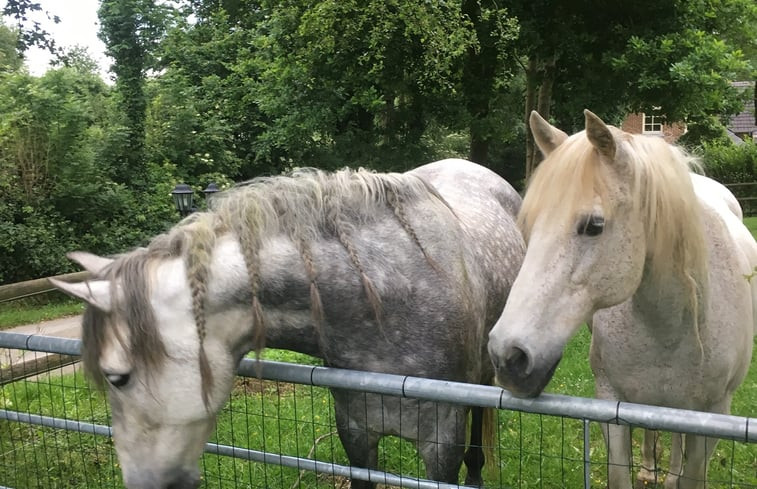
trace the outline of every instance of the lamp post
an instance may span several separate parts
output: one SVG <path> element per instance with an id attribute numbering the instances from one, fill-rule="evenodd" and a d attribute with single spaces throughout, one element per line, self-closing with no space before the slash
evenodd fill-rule
<path id="1" fill-rule="evenodd" d="M 197 211 L 197 209 L 194 205 L 194 192 L 190 186 L 183 183 L 179 183 L 174 188 L 171 193 L 174 201 L 175 207 L 182 217 L 185 217 L 193 212 Z M 212 182 L 203 190 L 207 206 L 210 202 L 212 195 L 220 191 L 216 183 Z"/>

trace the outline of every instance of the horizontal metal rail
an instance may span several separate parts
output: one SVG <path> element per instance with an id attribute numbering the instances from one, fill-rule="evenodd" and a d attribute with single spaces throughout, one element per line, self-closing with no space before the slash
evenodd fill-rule
<path id="1" fill-rule="evenodd" d="M 300 384 L 353 390 L 400 397 L 421 398 L 433 401 L 518 411 L 670 431 L 703 435 L 751 443 L 757 442 L 757 418 L 703 412 L 623 402 L 549 394 L 545 394 L 533 399 L 519 399 L 503 388 L 398 375 L 267 361 L 257 361 L 247 358 L 240 361 L 238 375 Z M 73 355 L 80 354 L 81 340 L 47 336 L 0 332 L 0 348 L 13 348 Z"/>
<path id="2" fill-rule="evenodd" d="M 442 489 L 463 488 L 474 489 L 473 487 L 439 482 L 398 475 L 376 470 L 347 466 L 305 458 L 254 450 L 208 442 L 205 446 L 205 452 L 221 456 L 231 457 L 301 470 L 307 470 L 319 473 L 345 477 L 406 488 L 425 489 Z M 112 436 L 112 430 L 109 426 L 0 409 L 0 419 L 28 424 L 103 436 Z"/>

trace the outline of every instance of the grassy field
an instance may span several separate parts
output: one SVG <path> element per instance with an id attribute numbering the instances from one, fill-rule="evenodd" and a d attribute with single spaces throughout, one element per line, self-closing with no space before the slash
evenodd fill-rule
<path id="1" fill-rule="evenodd" d="M 214 440 L 220 443 L 318 459 L 348 465 L 346 457 L 336 434 L 331 397 L 326 389 L 238 378 L 229 403 L 220 415 Z M 0 421 L 0 485 L 18 489 L 35 488 L 123 488 L 111 439 Z M 515 412 L 503 411 L 498 413 L 496 463 L 486 471 L 486 487 L 529 488 L 582 487 L 584 472 L 582 421 Z M 102 393 L 91 391 L 81 374 L 58 375 L 55 371 L 49 375 L 0 387 L 0 408 L 106 424 L 109 420 L 108 408 Z M 221 457 L 206 454 L 202 461 L 205 488 L 235 488 L 350 487 L 346 481 L 323 475 Z M 757 487 L 757 446 L 721 441 L 711 462 L 708 487 Z M 583 329 L 569 344 L 547 391 L 585 397 L 593 397 L 593 379 L 587 362 L 590 334 Z M 380 466 L 394 472 L 417 477 L 424 472 L 413 445 L 388 436 L 381 443 Z M 589 432 L 592 487 L 605 487 L 607 456 L 598 426 L 593 422 Z M 753 364 L 748 376 L 734 397 L 732 412 L 737 415 L 754 416 L 757 403 L 757 369 Z M 299 363 L 315 363 L 310 356 L 269 349 L 264 358 Z M 746 225 L 757 234 L 757 218 L 746 218 Z M 641 430 L 635 430 L 634 437 L 637 464 Z M 0 307 L 0 325 L 7 324 L 8 309 Z M 667 458 L 669 436 L 663 435 L 663 458 Z M 24 317 L 20 310 L 10 316 Z M 78 311 L 64 308 L 66 313 Z"/>

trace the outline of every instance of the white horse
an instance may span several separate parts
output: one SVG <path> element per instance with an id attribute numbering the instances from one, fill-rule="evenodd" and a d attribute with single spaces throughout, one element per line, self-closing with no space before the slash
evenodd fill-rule
<path id="1" fill-rule="evenodd" d="M 752 353 L 757 280 L 748 280 L 757 262 L 757 244 L 741 222 L 739 205 L 725 187 L 689 171 L 694 160 L 659 138 L 628 134 L 602 122 L 597 116 L 585 110 L 585 130 L 570 137 L 532 112 L 530 122 L 536 141 L 546 158 L 530 181 L 519 218 L 528 245 L 526 257 L 500 319 L 490 333 L 489 349 L 499 382 L 518 396 L 538 396 L 550 381 L 566 343 L 585 322 L 592 321 L 591 362 L 599 398 L 722 413 L 729 413 L 732 395 L 745 376 Z M 665 488 L 704 488 L 708 462 L 718 440 L 690 435 L 675 435 L 671 455 L 671 468 L 665 480 Z M 609 454 L 609 488 L 630 489 L 630 427 L 607 424 L 604 428 Z M 647 436 L 645 455 L 649 460 L 653 439 Z M 649 472 L 642 469 L 641 478 L 649 478 Z"/>

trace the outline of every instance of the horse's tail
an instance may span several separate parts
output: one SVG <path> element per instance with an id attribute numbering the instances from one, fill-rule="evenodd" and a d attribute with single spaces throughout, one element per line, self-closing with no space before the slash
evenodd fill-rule
<path id="1" fill-rule="evenodd" d="M 494 470 L 498 465 L 496 445 L 498 442 L 497 431 L 498 410 L 494 408 L 483 408 L 482 442 L 484 451 L 485 470 Z"/>
<path id="2" fill-rule="evenodd" d="M 473 406 L 471 410 L 471 415 L 469 428 L 470 438 L 464 461 L 468 471 L 465 484 L 483 484 L 483 471 L 493 470 L 497 467 L 495 443 L 497 443 L 496 432 L 497 409 L 491 408 L 486 408 Z"/>

